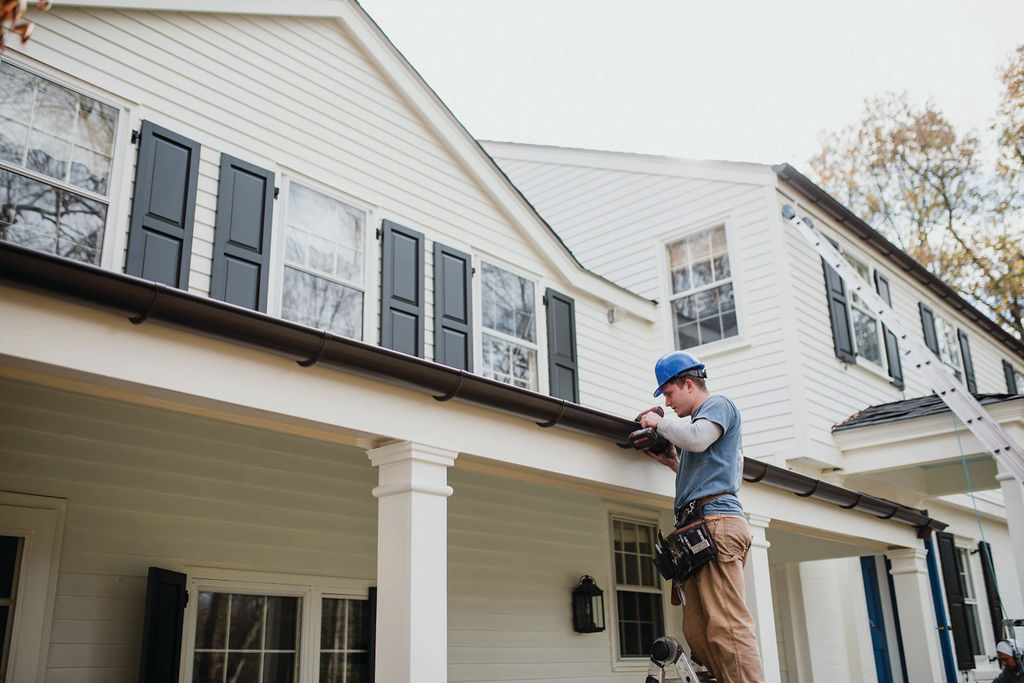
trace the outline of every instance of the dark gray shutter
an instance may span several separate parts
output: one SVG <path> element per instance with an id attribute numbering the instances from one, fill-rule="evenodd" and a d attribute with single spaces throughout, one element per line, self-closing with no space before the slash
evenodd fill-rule
<path id="1" fill-rule="evenodd" d="M 382 281 L 380 345 L 420 358 L 424 356 L 424 238 L 423 234 L 384 219 L 382 226 Z"/>
<path id="2" fill-rule="evenodd" d="M 543 300 L 547 310 L 547 328 L 550 395 L 577 403 L 579 402 L 577 349 L 575 324 L 574 299 L 548 288 L 545 293 Z"/>
<path id="3" fill-rule="evenodd" d="M 469 254 L 435 242 L 433 252 L 434 290 L 434 359 L 439 363 L 468 371 L 472 371 L 472 271 L 471 258 Z"/>
<path id="4" fill-rule="evenodd" d="M 200 144 L 148 121 L 143 121 L 140 128 L 139 149 L 131 210 L 125 273 L 187 290 L 191 254 L 200 151 Z"/>
<path id="5" fill-rule="evenodd" d="M 1007 391 L 1008 394 L 1017 394 L 1018 390 L 1013 366 L 1009 361 L 1002 359 L 1002 365 L 1006 381 Z"/>
<path id="6" fill-rule="evenodd" d="M 989 613 L 993 629 L 994 639 L 999 640 L 1005 638 L 1004 629 L 1003 612 L 995 578 L 993 573 L 994 561 L 991 556 L 991 549 L 988 543 L 980 540 L 978 547 L 987 599 Z"/>
<path id="7" fill-rule="evenodd" d="M 957 333 L 963 366 L 966 385 L 968 389 L 972 394 L 977 393 L 977 389 L 976 380 L 968 337 L 968 335 L 962 330 L 958 328 Z"/>
<path id="8" fill-rule="evenodd" d="M 958 567 L 957 554 L 953 535 L 945 532 L 937 532 L 936 538 L 951 627 L 953 635 L 958 670 L 964 671 L 975 668 L 970 637 L 963 579 Z"/>
<path id="9" fill-rule="evenodd" d="M 376 631 L 377 623 L 377 587 L 373 586 L 368 589 L 368 622 L 366 626 L 369 637 L 368 655 L 369 673 L 369 679 L 370 683 L 374 683 L 376 679 L 375 674 Z"/>
<path id="10" fill-rule="evenodd" d="M 186 574 L 153 567 L 149 567 L 139 677 L 140 683 L 177 683 L 179 675 L 184 610 L 187 603 Z"/>
<path id="11" fill-rule="evenodd" d="M 255 310 L 266 311 L 271 231 L 274 194 L 274 172 L 222 153 L 220 168 L 210 297 Z"/>
<path id="12" fill-rule="evenodd" d="M 894 385 L 901 389 L 905 388 L 904 383 L 898 341 L 895 333 L 889 330 L 883 323 L 882 327 L 884 344 L 887 358 L 888 373 Z M 876 270 L 874 275 L 876 290 L 885 303 L 891 306 L 891 296 L 889 282 L 886 277 Z"/>
<path id="13" fill-rule="evenodd" d="M 932 310 L 922 302 L 919 302 L 919 309 L 922 325 L 924 341 L 927 347 L 938 356 L 939 350 L 936 331 L 934 314 Z"/>
<path id="14" fill-rule="evenodd" d="M 855 362 L 855 353 L 853 345 L 853 338 L 845 284 L 840 275 L 823 258 L 822 263 L 824 275 L 827 299 L 836 356 L 845 362 Z M 832 245 L 838 249 L 838 244 L 831 239 L 826 237 Z"/>

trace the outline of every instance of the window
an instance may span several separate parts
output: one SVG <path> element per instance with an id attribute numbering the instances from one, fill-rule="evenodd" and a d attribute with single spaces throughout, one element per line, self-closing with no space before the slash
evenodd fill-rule
<path id="1" fill-rule="evenodd" d="M 669 273 L 677 348 L 684 349 L 738 335 L 735 301 L 724 225 L 692 234 L 668 245 Z"/>
<path id="2" fill-rule="evenodd" d="M 648 657 L 653 641 L 664 634 L 661 580 L 652 562 L 656 532 L 654 524 L 613 517 L 612 523 L 616 605 L 619 651 L 621 657 Z"/>
<path id="3" fill-rule="evenodd" d="M 850 305 L 855 349 L 856 355 L 864 358 L 877 365 L 882 366 L 882 352 L 881 327 L 877 318 L 863 300 L 855 291 L 851 291 Z M 869 267 L 844 252 L 843 256 L 866 282 L 871 282 Z"/>
<path id="4" fill-rule="evenodd" d="M 965 548 L 956 548 L 957 567 L 964 587 L 964 603 L 966 616 L 968 636 L 972 653 L 976 655 L 984 654 L 981 639 L 978 614 L 977 600 L 969 553 Z"/>
<path id="5" fill-rule="evenodd" d="M 285 225 L 281 314 L 283 318 L 357 339 L 363 338 L 365 238 L 366 213 L 337 199 L 293 181 L 288 184 Z"/>
<path id="6" fill-rule="evenodd" d="M 963 380 L 962 367 L 959 343 L 955 327 L 939 316 L 935 316 L 935 323 L 938 348 L 938 356 L 949 371 L 957 380 Z"/>
<path id="7" fill-rule="evenodd" d="M 5 62 L 0 62 L 0 239 L 38 250 L 90 263 L 98 263 L 108 207 L 109 186 L 118 110 L 110 106 Z"/>
<path id="8" fill-rule="evenodd" d="M 0 681 L 7 680 L 8 663 L 10 659 L 10 650 L 13 633 L 14 614 L 17 607 L 16 602 L 16 597 L 18 593 L 18 577 L 22 554 L 23 542 L 21 538 L 12 536 L 0 536 Z"/>
<path id="9" fill-rule="evenodd" d="M 212 588 L 213 584 L 224 583 L 199 581 L 196 585 L 208 587 L 197 591 L 198 599 L 195 607 L 190 680 L 194 683 L 297 683 L 311 681 L 326 683 L 368 683 L 371 679 L 373 626 L 371 600 L 332 595 L 312 586 L 297 586 L 277 590 L 253 588 L 254 593 L 238 584 L 231 588 Z"/>
<path id="10" fill-rule="evenodd" d="M 481 315 L 483 331 L 481 336 L 482 364 L 481 372 L 484 376 L 527 389 L 538 390 L 537 354 L 536 303 L 534 282 L 486 262 L 482 266 L 481 291 Z"/>

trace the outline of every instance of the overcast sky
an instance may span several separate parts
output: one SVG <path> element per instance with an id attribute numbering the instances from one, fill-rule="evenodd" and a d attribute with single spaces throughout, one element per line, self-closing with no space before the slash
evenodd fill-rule
<path id="1" fill-rule="evenodd" d="M 1001 93 L 998 72 L 1014 48 L 1024 43 L 1024 0 L 732 0 L 713 2 L 678 0 L 358 0 L 473 136 L 485 139 L 713 159 L 774 163 L 787 161 L 808 173 L 807 159 L 819 149 L 819 133 L 858 121 L 866 97 L 905 90 L 914 103 L 934 102 L 960 131 L 973 128 L 984 138 Z"/>

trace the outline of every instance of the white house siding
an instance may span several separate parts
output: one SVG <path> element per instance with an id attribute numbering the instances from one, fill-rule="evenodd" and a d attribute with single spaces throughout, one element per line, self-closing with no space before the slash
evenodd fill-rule
<path id="1" fill-rule="evenodd" d="M 4 378 L 0 383 L 0 476 L 4 489 L 68 500 L 46 677 L 48 683 L 137 681 L 147 567 L 155 566 L 183 572 L 187 566 L 220 567 L 295 575 L 316 575 L 376 582 L 376 500 L 370 494 L 377 475 L 360 449 L 34 385 Z"/>
<path id="2" fill-rule="evenodd" d="M 726 171 L 714 165 L 713 181 L 699 176 L 707 167 L 689 168 L 687 162 L 595 152 L 490 143 L 484 146 L 584 265 L 640 294 L 665 302 L 669 293 L 664 245 L 691 231 L 724 223 L 727 227 L 741 336 L 692 349 L 709 366 L 711 389 L 733 397 L 743 413 L 745 455 L 761 458 L 794 451 L 793 389 L 789 387 L 790 370 L 785 353 L 787 330 L 779 322 L 786 306 L 775 256 L 779 231 L 773 215 L 765 210 L 766 186 L 775 180 L 767 167 L 737 165 L 742 171 Z M 648 363 L 674 347 L 671 308 L 663 302 L 659 312 L 665 330 L 654 341 Z"/>

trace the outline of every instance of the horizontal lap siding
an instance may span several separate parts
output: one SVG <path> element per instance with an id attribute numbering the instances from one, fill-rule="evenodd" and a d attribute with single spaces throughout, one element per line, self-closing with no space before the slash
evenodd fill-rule
<path id="1" fill-rule="evenodd" d="M 376 500 L 370 495 L 377 478 L 363 451 L 156 409 L 135 406 L 4 380 L 0 384 L 0 478 L 8 490 L 68 499 L 49 658 L 48 681 L 128 681 L 136 678 L 148 565 L 179 569 L 184 565 L 217 566 L 292 574 L 314 574 L 376 581 Z"/>
<path id="2" fill-rule="evenodd" d="M 501 158 L 497 157 L 503 168 L 556 230 L 585 266 L 646 297 L 663 300 L 667 275 L 658 263 L 662 244 L 697 228 L 712 226 L 721 219 L 729 226 L 730 250 L 743 337 L 749 344 L 717 354 L 713 344 L 695 351 L 709 366 L 711 391 L 727 394 L 739 404 L 744 416 L 744 443 L 747 456 L 764 457 L 793 447 L 793 421 L 780 299 L 780 267 L 776 243 L 781 233 L 775 214 L 767 211 L 765 185 L 707 180 L 575 165 Z M 642 372 L 647 381 L 636 388 L 636 407 L 652 403 L 650 366 L 665 351 L 668 335 L 652 329 L 640 346 L 649 353 Z M 658 315 L 671 329 L 671 311 L 664 305 Z M 634 405 L 620 408 L 626 414 Z"/>
<path id="3" fill-rule="evenodd" d="M 605 593 L 605 603 L 610 617 L 614 593 L 610 577 L 611 565 L 608 513 L 601 496 L 462 470 L 456 464 L 448 479 L 455 492 L 449 499 L 449 682 L 537 681 L 634 681 L 643 673 L 613 673 L 610 656 L 614 623 L 603 633 L 580 635 L 572 630 L 570 595 L 582 574 L 591 574 Z M 677 611 L 665 611 L 669 628 L 678 618 Z"/>

